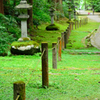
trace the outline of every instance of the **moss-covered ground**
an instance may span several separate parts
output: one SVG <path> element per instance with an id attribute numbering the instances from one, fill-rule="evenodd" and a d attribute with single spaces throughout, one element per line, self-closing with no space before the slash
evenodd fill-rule
<path id="1" fill-rule="evenodd" d="M 42 84 L 41 59 L 40 54 L 38 53 L 32 56 L 14 56 L 0 57 L 0 100 L 13 100 L 13 83 L 17 81 L 24 81 L 26 84 L 26 100 L 99 100 L 100 98 L 100 55 L 94 54 L 96 55 L 88 54 L 83 54 L 79 55 L 75 54 L 71 54 L 67 53 L 70 51 L 74 52 L 75 51 L 79 52 L 82 51 L 93 52 L 100 51 L 94 47 L 90 48 L 85 48 L 81 41 L 84 36 L 85 36 L 95 28 L 99 28 L 98 27 L 100 23 L 92 22 L 90 22 L 86 25 L 82 26 L 82 27 L 72 31 L 70 38 L 71 40 L 75 40 L 77 42 L 73 42 L 73 46 L 69 49 L 63 50 L 62 53 L 62 59 L 61 61 L 57 61 L 57 69 L 53 69 L 52 66 L 52 51 L 50 48 L 49 53 L 49 88 L 46 89 L 42 88 Z M 38 28 L 41 30 L 37 30 L 36 37 L 34 37 L 34 40 L 36 40 L 40 42 L 45 41 L 49 43 L 49 49 L 51 46 L 52 42 L 58 41 L 57 40 L 57 36 L 61 36 L 61 32 L 65 31 L 67 25 L 65 20 L 61 20 L 63 21 L 56 24 L 60 27 L 60 31 L 45 31 L 46 24 L 43 25 Z"/>

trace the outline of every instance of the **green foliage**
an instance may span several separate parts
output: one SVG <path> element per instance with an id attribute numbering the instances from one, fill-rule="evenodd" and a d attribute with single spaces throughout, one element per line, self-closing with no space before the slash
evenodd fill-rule
<path id="1" fill-rule="evenodd" d="M 49 13 L 48 9 L 49 11 L 50 4 L 49 4 L 43 0 L 34 0 L 33 3 L 33 21 L 34 25 L 38 26 L 39 24 L 40 26 L 41 22 L 46 22 L 50 21 L 50 17 Z"/>
<path id="2" fill-rule="evenodd" d="M 0 26 L 3 31 L 13 35 L 14 37 L 18 39 L 20 35 L 20 33 L 21 33 L 16 21 L 13 17 L 9 15 L 8 17 L 7 15 L 7 17 L 1 14 L 0 15 Z"/>
<path id="3" fill-rule="evenodd" d="M 33 41 L 26 41 L 20 42 L 16 41 L 12 43 L 11 46 L 15 46 L 16 48 L 22 46 L 34 45 L 34 47 L 40 46 L 39 45 L 37 42 Z"/>
<path id="4" fill-rule="evenodd" d="M 6 32 L 0 31 L 0 55 L 3 55 L 8 52 L 11 42 L 12 42 L 16 39 L 11 35 L 10 35 Z"/>
<path id="5" fill-rule="evenodd" d="M 13 42 L 13 41 L 18 39 L 20 33 L 20 29 L 18 28 L 17 23 L 13 17 L 9 16 L 7 17 L 1 14 L 0 15 L 0 55 L 5 54 L 3 53 L 8 53 L 6 52 L 10 49 L 8 49 L 11 42 Z"/>
<path id="6" fill-rule="evenodd" d="M 86 9 L 90 9 L 88 8 L 93 9 L 94 7 L 94 11 L 100 12 L 100 0 L 85 0 L 87 1 L 84 0 L 84 1 L 83 5 L 87 5 L 86 6 Z M 86 4 L 85 3 L 86 1 Z"/>
<path id="7" fill-rule="evenodd" d="M 73 18 L 73 13 L 74 15 L 73 10 L 74 12 L 73 8 L 73 4 L 66 0 L 65 1 L 64 3 L 63 1 L 63 9 L 65 17 L 69 18 L 69 10 L 71 12 L 71 18 Z M 69 6 L 70 4 L 71 8 L 69 9 Z"/>

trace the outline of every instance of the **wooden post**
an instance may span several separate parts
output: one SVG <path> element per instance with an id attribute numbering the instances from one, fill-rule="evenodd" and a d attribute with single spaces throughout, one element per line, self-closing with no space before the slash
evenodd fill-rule
<path id="1" fill-rule="evenodd" d="M 82 27 L 84 25 L 83 22 L 83 18 L 82 21 Z"/>
<path id="2" fill-rule="evenodd" d="M 85 24 L 84 21 L 84 17 L 83 20 L 83 26 Z"/>
<path id="3" fill-rule="evenodd" d="M 75 30 L 76 28 L 76 20 L 75 22 Z"/>
<path id="4" fill-rule="evenodd" d="M 73 29 L 73 21 L 72 23 L 72 31 Z"/>
<path id="5" fill-rule="evenodd" d="M 80 28 L 81 26 L 81 19 L 80 21 Z"/>
<path id="6" fill-rule="evenodd" d="M 77 26 L 79 29 L 79 19 L 77 22 Z"/>
<path id="7" fill-rule="evenodd" d="M 52 49 L 53 47 L 52 52 L 52 64 L 54 69 L 57 69 L 57 43 L 52 43 Z"/>
<path id="8" fill-rule="evenodd" d="M 71 21 L 69 26 L 70 28 L 70 34 L 72 29 L 71 24 L 72 24 Z"/>
<path id="9" fill-rule="evenodd" d="M 87 17 L 86 23 L 88 23 L 88 19 Z"/>
<path id="10" fill-rule="evenodd" d="M 69 37 L 67 36 L 69 36 L 68 31 L 68 29 L 66 29 L 66 45 L 68 42 Z"/>
<path id="11" fill-rule="evenodd" d="M 68 30 L 67 35 L 67 41 L 69 38 L 70 34 L 69 27 L 66 29 Z"/>
<path id="12" fill-rule="evenodd" d="M 61 37 L 58 37 L 58 61 L 61 61 Z"/>
<path id="13" fill-rule="evenodd" d="M 67 40 L 67 34 L 66 33 L 68 32 L 64 32 L 64 48 L 66 48 L 66 40 L 67 42 L 66 38 Z"/>
<path id="14" fill-rule="evenodd" d="M 43 88 L 48 87 L 49 83 L 48 78 L 48 43 L 44 42 L 41 43 L 41 44 L 43 56 L 42 57 L 42 86 Z"/>
<path id="15" fill-rule="evenodd" d="M 20 100 L 25 100 L 25 83 L 21 81 L 19 81 L 14 83 L 13 84 L 14 97 L 14 100 L 17 100 L 15 99 Z"/>
<path id="16" fill-rule="evenodd" d="M 61 44 L 62 42 L 62 49 L 64 49 L 64 33 L 62 31 L 61 35 L 62 39 Z"/>
<path id="17" fill-rule="evenodd" d="M 68 27 L 69 35 L 69 37 L 71 32 L 70 31 L 70 27 Z"/>

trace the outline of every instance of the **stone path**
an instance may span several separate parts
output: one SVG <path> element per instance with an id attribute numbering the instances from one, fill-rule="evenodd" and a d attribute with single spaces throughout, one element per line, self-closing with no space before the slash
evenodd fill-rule
<path id="1" fill-rule="evenodd" d="M 84 10 L 78 10 L 76 11 L 80 14 L 86 15 L 88 18 L 97 22 L 100 22 L 100 13 L 94 13 L 94 16 L 91 12 L 89 16 L 88 14 L 89 13 Z"/>

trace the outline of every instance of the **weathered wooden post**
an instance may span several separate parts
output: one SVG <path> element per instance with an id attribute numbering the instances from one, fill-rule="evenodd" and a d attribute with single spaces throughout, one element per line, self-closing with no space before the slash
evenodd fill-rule
<path id="1" fill-rule="evenodd" d="M 53 47 L 52 52 L 52 64 L 54 69 L 57 69 L 57 43 L 52 43 L 52 49 Z"/>
<path id="2" fill-rule="evenodd" d="M 69 36 L 68 38 L 69 34 L 68 29 L 66 29 L 66 45 L 68 42 L 68 40 Z"/>
<path id="3" fill-rule="evenodd" d="M 75 30 L 76 28 L 76 24 L 77 22 L 75 20 Z"/>
<path id="4" fill-rule="evenodd" d="M 84 25 L 84 22 L 82 18 L 82 25 Z"/>
<path id="5" fill-rule="evenodd" d="M 49 86 L 48 73 L 48 43 L 44 42 L 41 43 L 42 51 L 43 55 L 42 56 L 42 87 L 44 88 Z"/>
<path id="6" fill-rule="evenodd" d="M 87 24 L 88 22 L 88 17 L 87 19 Z"/>
<path id="7" fill-rule="evenodd" d="M 72 23 L 72 31 L 73 29 L 73 21 Z"/>
<path id="8" fill-rule="evenodd" d="M 14 100 L 25 100 L 25 83 L 21 81 L 17 81 L 19 82 L 15 82 L 13 85 L 14 96 Z"/>
<path id="9" fill-rule="evenodd" d="M 61 61 L 61 37 L 58 37 L 58 61 Z"/>
<path id="10" fill-rule="evenodd" d="M 83 19 L 83 26 L 84 24 L 84 17 Z"/>
<path id="11" fill-rule="evenodd" d="M 77 28 L 79 28 L 79 21 L 77 19 Z"/>
<path id="12" fill-rule="evenodd" d="M 61 35 L 62 39 L 61 44 L 62 42 L 61 46 L 62 44 L 62 49 L 64 49 L 64 32 L 62 32 Z"/>
<path id="13" fill-rule="evenodd" d="M 71 27 L 72 29 L 71 25 L 71 21 L 69 26 L 70 28 L 70 34 L 71 32 Z"/>
<path id="14" fill-rule="evenodd" d="M 69 26 L 67 29 L 68 30 L 67 37 L 67 41 L 69 39 L 70 33 Z"/>
<path id="15" fill-rule="evenodd" d="M 67 36 L 66 32 L 64 32 L 64 48 L 66 48 L 66 42 Z"/>
<path id="16" fill-rule="evenodd" d="M 81 26 L 81 19 L 80 21 L 80 28 Z"/>

